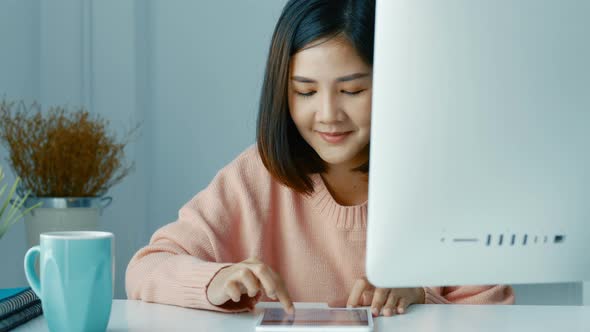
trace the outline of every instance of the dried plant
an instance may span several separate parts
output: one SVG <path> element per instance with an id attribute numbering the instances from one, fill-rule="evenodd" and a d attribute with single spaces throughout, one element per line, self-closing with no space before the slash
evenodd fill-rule
<path id="1" fill-rule="evenodd" d="M 97 115 L 91 115 L 83 107 L 70 112 L 66 107 L 51 107 L 43 114 L 39 105 L 35 103 L 28 106 L 23 102 L 9 102 L 4 99 L 0 104 L 0 138 L 9 151 L 9 161 L 14 171 L 22 180 L 22 187 L 38 197 L 93 197 L 101 195 L 128 175 L 134 165 L 124 165 L 124 149 L 138 129 L 139 125 L 132 129 L 122 141 L 118 141 L 115 135 L 107 131 L 110 122 Z"/>

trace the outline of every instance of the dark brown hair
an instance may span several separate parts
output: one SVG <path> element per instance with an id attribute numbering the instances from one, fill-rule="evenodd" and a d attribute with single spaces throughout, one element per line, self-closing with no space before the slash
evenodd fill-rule
<path id="1" fill-rule="evenodd" d="M 315 41 L 343 36 L 353 45 L 359 55 L 368 65 L 372 66 L 373 58 L 375 0 L 290 0 L 285 6 L 275 28 L 270 47 L 262 89 L 257 124 L 257 132 L 256 136 L 258 151 L 265 166 L 275 179 L 298 192 L 309 194 L 313 193 L 313 182 L 308 175 L 323 172 L 325 168 L 323 161 L 301 136 L 291 118 L 288 107 L 288 95 L 289 67 L 292 56 Z M 368 162 L 354 170 L 368 172 Z"/>

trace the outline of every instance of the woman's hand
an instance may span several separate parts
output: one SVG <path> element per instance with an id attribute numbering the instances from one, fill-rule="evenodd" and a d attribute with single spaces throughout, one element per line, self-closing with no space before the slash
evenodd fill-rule
<path id="1" fill-rule="evenodd" d="M 377 316 L 381 313 L 385 316 L 392 316 L 396 314 L 403 314 L 409 305 L 418 303 L 421 304 L 425 303 L 425 294 L 423 288 L 376 288 L 365 278 L 356 280 L 347 302 L 347 307 L 366 306 L 371 305 L 371 309 L 373 316 Z"/>
<path id="2" fill-rule="evenodd" d="M 246 260 L 221 269 L 212 280 L 207 289 L 207 296 L 210 302 L 215 305 L 222 305 L 231 299 L 235 302 L 239 302 L 243 293 L 251 297 L 255 297 L 260 290 L 264 290 L 265 294 L 272 299 L 279 300 L 287 313 L 292 314 L 294 311 L 294 307 L 284 283 L 280 276 L 269 267 L 256 258 L 250 258 Z"/>

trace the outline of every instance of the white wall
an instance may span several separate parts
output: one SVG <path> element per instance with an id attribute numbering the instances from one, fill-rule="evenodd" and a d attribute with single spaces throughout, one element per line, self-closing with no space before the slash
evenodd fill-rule
<path id="1" fill-rule="evenodd" d="M 0 0 L 0 94 L 15 99 L 38 100 L 45 104 L 83 105 L 111 120 L 114 128 L 121 134 L 134 122 L 143 121 L 143 135 L 129 146 L 127 153 L 129 159 L 136 162 L 136 171 L 110 192 L 115 201 L 106 211 L 101 222 L 103 228 L 116 234 L 116 298 L 124 297 L 124 272 L 129 259 L 139 247 L 146 244 L 153 231 L 176 218 L 178 208 L 208 184 L 218 170 L 254 141 L 256 113 L 262 77 L 271 34 L 285 0 L 212 0 L 208 1 L 178 0 L 174 1 L 138 0 L 55 0 L 51 1 L 27 0 Z M 23 224 L 18 224 L 0 242 L 0 288 L 26 285 L 22 268 L 22 258 L 26 249 Z M 583 292 L 581 284 L 556 284 L 552 285 L 516 285 L 517 303 L 560 304 L 580 304 L 584 295 L 586 303 L 590 303 L 590 291 Z M 0 156 L 3 160 L 6 152 L 0 149 Z"/>
<path id="2" fill-rule="evenodd" d="M 258 0 L 236 1 L 232 0 L 190 1 L 155 1 L 150 11 L 150 68 L 151 88 L 150 93 L 154 127 L 152 134 L 150 162 L 153 166 L 153 193 L 150 205 L 150 232 L 175 219 L 178 208 L 209 183 L 217 171 L 248 146 L 254 143 L 257 108 L 266 57 L 273 28 L 286 0 Z"/>

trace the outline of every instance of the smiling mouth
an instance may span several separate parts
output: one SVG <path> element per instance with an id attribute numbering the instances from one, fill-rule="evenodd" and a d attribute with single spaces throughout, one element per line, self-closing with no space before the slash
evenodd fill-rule
<path id="1" fill-rule="evenodd" d="M 348 132 L 342 132 L 332 133 L 318 132 L 319 136 L 327 142 L 333 144 L 337 144 L 342 142 L 347 138 L 349 137 L 352 132 L 350 131 Z"/>

